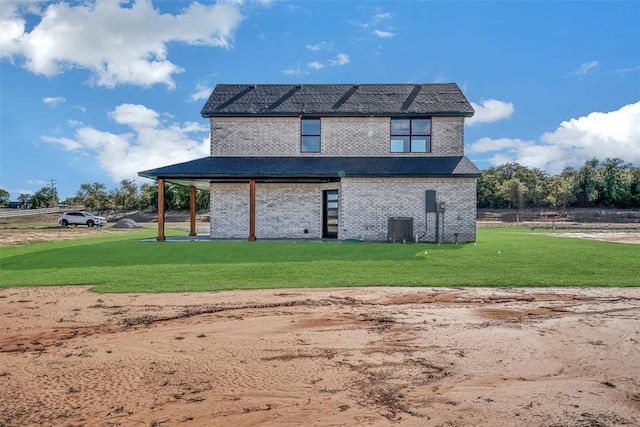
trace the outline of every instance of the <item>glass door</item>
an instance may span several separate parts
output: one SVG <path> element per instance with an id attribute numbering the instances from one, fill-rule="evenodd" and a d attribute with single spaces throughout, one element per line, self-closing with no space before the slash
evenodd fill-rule
<path id="1" fill-rule="evenodd" d="M 338 234 L 338 213 L 339 199 L 338 190 L 327 190 L 323 192 L 323 238 L 337 238 Z"/>

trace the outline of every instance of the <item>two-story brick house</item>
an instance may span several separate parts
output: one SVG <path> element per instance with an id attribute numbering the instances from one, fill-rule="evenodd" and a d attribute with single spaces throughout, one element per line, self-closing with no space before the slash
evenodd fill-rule
<path id="1" fill-rule="evenodd" d="M 211 120 L 211 156 L 142 172 L 141 176 L 185 185 L 209 189 L 211 197 L 210 237 L 223 239 L 278 239 L 329 238 L 375 241 L 404 240 L 460 242 L 474 241 L 476 237 L 476 182 L 480 171 L 464 155 L 464 118 L 473 116 L 473 109 L 456 84 L 314 84 L 310 85 L 217 85 L 202 110 L 202 116 Z"/>

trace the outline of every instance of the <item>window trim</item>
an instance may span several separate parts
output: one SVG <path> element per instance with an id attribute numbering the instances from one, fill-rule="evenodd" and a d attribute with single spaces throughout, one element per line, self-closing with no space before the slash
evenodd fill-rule
<path id="1" fill-rule="evenodd" d="M 321 153 L 321 119 L 318 117 L 301 117 L 300 124 L 300 153 Z M 305 150 L 303 140 L 304 142 L 305 137 L 317 137 L 318 142 L 317 146 L 317 150 Z M 318 125 L 318 130 L 317 134 L 315 133 L 304 133 L 304 121 L 317 121 Z"/>
<path id="2" fill-rule="evenodd" d="M 396 154 L 417 153 L 432 153 L 432 143 L 431 139 L 432 133 L 432 117 L 392 117 L 390 120 L 390 145 L 389 147 L 390 153 Z M 428 134 L 420 133 L 413 133 L 413 120 L 429 120 L 429 125 Z M 409 129 L 407 134 L 400 133 L 394 133 L 393 128 L 393 120 L 405 120 L 409 122 Z M 413 142 L 418 139 L 425 140 L 425 151 L 413 151 Z M 394 142 L 402 142 L 403 147 L 402 151 L 394 151 L 393 148 Z"/>

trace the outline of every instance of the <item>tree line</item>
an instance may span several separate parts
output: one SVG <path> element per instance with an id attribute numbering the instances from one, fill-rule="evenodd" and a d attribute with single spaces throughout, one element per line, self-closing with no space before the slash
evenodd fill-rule
<path id="1" fill-rule="evenodd" d="M 508 163 L 482 171 L 477 190 L 479 208 L 515 209 L 555 207 L 559 208 L 574 207 L 640 208 L 640 169 L 617 158 L 603 161 L 595 159 L 589 160 L 579 169 L 567 167 L 560 174 L 552 176 L 538 168 L 529 168 L 516 163 Z"/>
<path id="2" fill-rule="evenodd" d="M 579 169 L 567 167 L 560 174 L 552 176 L 538 168 L 531 168 L 515 163 L 508 163 L 482 171 L 477 188 L 478 208 L 507 209 L 585 207 L 640 208 L 640 169 L 617 158 L 600 161 L 595 159 L 589 160 Z M 88 210 L 134 210 L 157 209 L 157 186 L 153 184 L 138 185 L 132 180 L 123 180 L 118 188 L 108 191 L 103 183 L 82 184 L 75 196 L 65 199 L 62 204 L 83 206 Z M 32 194 L 21 194 L 18 200 L 22 207 L 35 208 L 58 206 L 60 202 L 55 188 L 47 186 Z M 167 183 L 165 187 L 165 208 L 171 210 L 189 210 L 189 187 Z M 208 191 L 196 190 L 196 209 L 209 209 Z M 9 203 L 9 193 L 0 187 L 0 207 Z"/>
<path id="3" fill-rule="evenodd" d="M 69 206 L 83 206 L 86 210 L 99 211 L 110 210 L 129 211 L 136 210 L 157 209 L 158 197 L 157 186 L 153 184 L 143 184 L 139 186 L 132 180 L 126 179 L 121 181 L 120 186 L 108 191 L 105 184 L 96 182 L 91 184 L 87 183 L 81 185 L 75 196 L 69 197 L 64 200 L 59 200 L 57 190 L 49 186 L 44 187 L 32 194 L 21 194 L 18 199 L 18 204 L 24 208 L 42 208 L 58 206 L 62 204 Z M 165 209 L 172 210 L 188 210 L 190 206 L 190 191 L 189 187 L 167 183 L 165 187 Z M 196 209 L 209 209 L 209 191 L 196 190 Z M 9 201 L 9 193 L 0 188 L 0 206 L 6 205 Z"/>

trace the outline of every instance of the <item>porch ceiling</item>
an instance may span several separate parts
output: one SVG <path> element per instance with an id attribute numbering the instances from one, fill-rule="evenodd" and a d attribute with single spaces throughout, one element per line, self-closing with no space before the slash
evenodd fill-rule
<path id="1" fill-rule="evenodd" d="M 166 181 L 170 183 L 188 187 L 193 185 L 196 189 L 208 191 L 210 190 L 210 185 L 209 187 L 210 181 L 207 179 L 167 179 Z"/>

